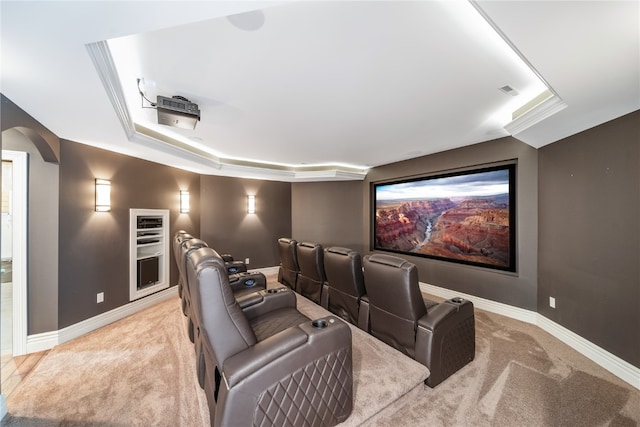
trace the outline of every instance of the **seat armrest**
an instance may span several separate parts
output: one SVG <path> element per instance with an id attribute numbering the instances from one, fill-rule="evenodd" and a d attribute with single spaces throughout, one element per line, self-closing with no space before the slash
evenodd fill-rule
<path id="1" fill-rule="evenodd" d="M 358 323 L 358 327 L 362 330 L 368 333 L 369 331 L 369 319 L 370 305 L 369 300 L 367 295 L 363 295 L 359 300 Z"/>
<path id="2" fill-rule="evenodd" d="M 262 341 L 242 352 L 225 361 L 223 370 L 226 383 L 229 389 L 234 386 L 253 372 L 262 367 L 271 363 L 289 352 L 293 349 L 307 342 L 308 338 L 307 333 L 296 327 L 292 327 Z"/>
<path id="3" fill-rule="evenodd" d="M 280 366 L 278 359 L 293 352 L 293 349 L 306 345 L 307 347 L 304 358 L 311 361 L 344 347 L 351 347 L 351 331 L 346 323 L 339 320 L 334 316 L 327 317 L 307 322 L 280 332 L 231 357 L 224 362 L 223 371 L 228 389 L 233 387 L 257 371 L 263 369 L 278 371 L 291 372 L 291 366 L 287 364 Z M 299 355 L 294 363 L 301 363 Z M 324 325 L 319 327 L 313 325 Z"/>
<path id="4" fill-rule="evenodd" d="M 418 320 L 418 327 L 421 327 L 429 331 L 433 331 L 443 322 L 449 317 L 453 315 L 458 312 L 458 307 L 451 304 L 441 303 L 431 308 L 429 312 L 423 316 Z"/>
<path id="5" fill-rule="evenodd" d="M 236 300 L 240 306 L 243 311 L 248 308 L 252 306 L 260 303 L 264 301 L 264 295 L 260 292 L 254 292 L 246 294 L 236 297 Z"/>
<path id="6" fill-rule="evenodd" d="M 259 316 L 281 308 L 296 308 L 296 298 L 295 294 L 292 290 L 285 288 L 281 288 L 279 289 L 274 289 L 262 290 L 255 293 L 260 295 L 262 300 L 242 310 L 249 321 Z"/>
<path id="7" fill-rule="evenodd" d="M 272 424 L 267 422 L 272 412 L 266 407 L 286 412 L 299 405 L 300 392 L 304 394 L 305 404 L 310 410 L 322 415 L 319 425 L 336 425 L 348 418 L 353 406 L 353 382 L 351 328 L 333 315 L 318 320 L 324 321 L 324 327 L 314 327 L 312 321 L 305 322 L 274 335 L 227 359 L 222 366 L 222 381 L 212 425 L 253 425 Z M 294 409 L 287 417 L 288 425 L 296 425 L 304 414 Z M 292 394 L 278 392 L 289 388 L 297 392 Z"/>
<path id="8" fill-rule="evenodd" d="M 433 307 L 422 317 L 418 321 L 415 346 L 415 360 L 429 368 L 430 375 L 425 382 L 429 387 L 434 387 L 475 358 L 475 322 L 473 305 L 471 301 L 460 299 L 451 299 L 443 302 Z"/>

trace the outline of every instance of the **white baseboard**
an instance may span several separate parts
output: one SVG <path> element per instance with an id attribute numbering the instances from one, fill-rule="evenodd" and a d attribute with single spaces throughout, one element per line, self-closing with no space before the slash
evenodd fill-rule
<path id="1" fill-rule="evenodd" d="M 474 307 L 491 312 L 502 315 L 531 324 L 537 324 L 537 313 L 532 311 L 516 307 L 471 295 L 462 293 L 448 289 L 435 286 L 420 282 L 420 287 L 422 292 L 443 298 L 448 299 L 455 297 L 460 297 L 473 301 Z"/>
<path id="2" fill-rule="evenodd" d="M 634 387 L 640 390 L 640 369 L 605 350 L 575 333 L 536 312 L 485 299 L 475 296 L 458 292 L 420 282 L 422 292 L 447 299 L 458 296 L 473 302 L 474 307 L 535 325 L 542 329 L 610 372 Z"/>
<path id="3" fill-rule="evenodd" d="M 42 351 L 50 349 L 57 345 L 78 337 L 106 325 L 123 318 L 171 297 L 177 294 L 177 285 L 164 290 L 132 302 L 125 305 L 69 326 L 60 330 L 36 334 L 27 336 L 27 349 L 26 353 L 30 353 Z M 250 270 L 260 272 L 266 275 L 277 274 L 280 266 L 274 266 Z"/>
<path id="4" fill-rule="evenodd" d="M 538 313 L 538 318 L 537 325 L 542 329 L 563 342 L 607 370 L 631 385 L 640 390 L 640 369 L 594 344 L 579 335 L 564 327 L 543 316 Z"/>
<path id="5" fill-rule="evenodd" d="M 564 327 L 535 312 L 471 295 L 458 292 L 420 282 L 420 287 L 423 292 L 446 299 L 458 296 L 472 301 L 476 308 L 484 310 L 535 325 L 557 338 L 613 374 L 640 390 L 640 369 L 594 344 Z M 177 296 L 177 285 L 165 290 L 85 320 L 60 330 L 27 336 L 27 354 L 50 349 L 59 344 L 63 343 L 121 319 L 169 298 Z M 277 273 L 279 266 L 255 269 L 266 275 Z M 0 395 L 0 416 L 6 411 L 6 404 L 4 400 L 4 396 Z"/>
<path id="6" fill-rule="evenodd" d="M 42 351 L 50 349 L 57 345 L 73 339 L 144 309 L 164 300 L 177 295 L 177 286 L 174 286 L 112 310 L 93 317 L 59 330 L 36 334 L 27 336 L 27 349 L 26 353 L 30 353 Z M 260 272 L 266 275 L 277 274 L 280 266 L 274 266 L 250 270 Z"/>
<path id="7" fill-rule="evenodd" d="M 121 319 L 172 297 L 177 296 L 177 285 L 109 311 L 69 326 L 60 330 L 31 335 L 27 336 L 27 353 L 31 353 L 50 349 L 59 344 L 63 343 Z"/>

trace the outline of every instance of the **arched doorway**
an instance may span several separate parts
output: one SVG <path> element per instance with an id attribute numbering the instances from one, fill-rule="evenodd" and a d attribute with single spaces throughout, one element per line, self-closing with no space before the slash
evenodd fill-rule
<path id="1" fill-rule="evenodd" d="M 2 288 L 2 300 L 0 304 L 2 312 L 2 349 L 2 356 L 9 354 L 13 356 L 21 355 L 26 353 L 27 335 L 27 230 L 28 206 L 27 201 L 28 188 L 28 156 L 26 152 L 2 150 L 3 169 L 2 246 L 0 253 L 4 268 L 1 284 Z M 10 179 L 10 185 L 5 185 L 5 178 Z M 10 232 L 10 237 L 4 234 Z M 4 168 L 10 168 L 9 172 Z M 7 333 L 12 334 L 8 338 Z"/>

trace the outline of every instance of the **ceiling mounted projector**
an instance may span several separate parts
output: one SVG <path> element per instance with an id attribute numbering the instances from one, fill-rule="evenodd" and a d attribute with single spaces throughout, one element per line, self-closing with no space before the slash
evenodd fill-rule
<path id="1" fill-rule="evenodd" d="M 162 96 L 157 96 L 157 100 L 156 107 L 158 124 L 187 129 L 195 129 L 197 121 L 200 121 L 200 111 L 197 104 L 191 102 L 185 98 L 178 96 L 170 98 Z"/>

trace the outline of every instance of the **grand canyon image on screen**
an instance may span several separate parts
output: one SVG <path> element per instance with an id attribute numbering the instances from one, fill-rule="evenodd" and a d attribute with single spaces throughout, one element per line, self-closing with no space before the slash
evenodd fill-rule
<path id="1" fill-rule="evenodd" d="M 510 225 L 510 168 L 435 178 L 430 178 L 375 186 L 375 249 L 407 253 L 508 270 L 512 269 Z"/>

